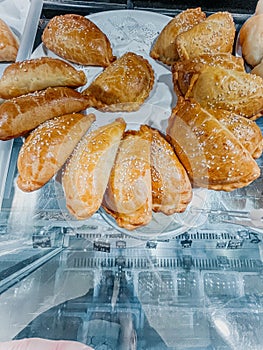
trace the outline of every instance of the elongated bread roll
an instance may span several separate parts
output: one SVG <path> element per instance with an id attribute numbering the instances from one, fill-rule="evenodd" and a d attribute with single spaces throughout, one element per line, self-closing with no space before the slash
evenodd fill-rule
<path id="1" fill-rule="evenodd" d="M 177 212 L 184 212 L 192 198 L 192 187 L 186 171 L 176 155 L 173 148 L 159 131 L 148 127 L 149 131 L 152 133 L 151 154 L 151 168 L 152 190 L 152 204 L 154 212 L 162 212 L 167 215 L 170 215 Z"/>
<path id="2" fill-rule="evenodd" d="M 6 140 L 21 136 L 32 130 L 43 122 L 49 119 L 66 114 L 82 111 L 87 108 L 88 104 L 87 99 L 83 95 L 72 89 L 64 87 L 59 87 L 55 88 L 48 88 L 39 92 L 20 96 L 6 101 L 0 105 L 0 140 Z"/>
<path id="3" fill-rule="evenodd" d="M 93 114 L 86 115 L 80 114 L 67 114 L 47 121 L 31 132 L 22 147 L 19 153 L 17 164 L 19 175 L 17 181 L 18 187 L 24 191 L 33 191 L 39 189 L 49 181 L 63 165 L 72 152 L 74 148 L 90 127 L 95 118 Z"/>
<path id="4" fill-rule="evenodd" d="M 18 39 L 16 37 L 10 28 L 7 23 L 5 23 L 1 18 L 0 20 L 0 62 L 8 61 L 9 62 L 14 62 L 16 59 L 18 51 L 19 45 Z"/>
<path id="5" fill-rule="evenodd" d="M 83 71 L 79 71 L 69 64 L 62 60 L 48 57 L 41 57 L 43 58 L 32 59 L 14 63 L 9 65 L 5 70 L 0 81 L 0 98 L 8 99 L 32 92 L 50 87 L 66 86 L 69 87 L 78 87 L 86 84 L 86 76 Z"/>
<path id="6" fill-rule="evenodd" d="M 100 66 L 106 67 L 115 60 L 115 56 L 112 55 L 112 50 L 111 45 L 106 35 L 90 20 L 80 15 L 74 14 L 66 14 L 53 17 L 45 28 L 42 36 L 42 40 L 46 47 L 61 57 L 72 62 L 85 65 Z"/>
<path id="7" fill-rule="evenodd" d="M 125 120 L 119 118 L 110 124 L 101 127 L 87 134 L 78 145 L 68 163 L 62 178 L 62 182 L 65 194 L 67 208 L 77 219 L 86 219 L 93 215 L 100 207 L 117 151 L 126 126 Z"/>
<path id="8" fill-rule="evenodd" d="M 187 171 L 190 179 L 194 185 L 211 189 L 229 191 L 246 186 L 260 176 L 260 170 L 257 164 L 245 147 L 241 143 L 228 129 L 207 111 L 202 108 L 196 101 L 179 98 L 177 105 L 173 110 L 168 122 L 167 135 L 171 143 L 174 147 L 177 155 Z"/>
<path id="9" fill-rule="evenodd" d="M 130 130 L 126 131 L 119 148 L 114 166 L 111 172 L 108 185 L 103 200 L 103 207 L 116 221 L 119 226 L 128 230 L 132 230 L 149 223 L 152 217 L 152 194 L 151 177 L 150 156 L 152 135 L 148 128 L 143 125 L 139 131 Z"/>

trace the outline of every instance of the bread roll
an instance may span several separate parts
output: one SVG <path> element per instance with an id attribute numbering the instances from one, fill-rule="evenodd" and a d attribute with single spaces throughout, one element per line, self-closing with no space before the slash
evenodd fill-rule
<path id="1" fill-rule="evenodd" d="M 259 76 L 262 78 L 263 78 L 263 58 L 262 61 L 256 66 L 251 70 L 251 73 Z"/>
<path id="2" fill-rule="evenodd" d="M 256 179 L 260 176 L 260 170 L 257 164 L 245 147 L 241 143 L 228 129 L 207 111 L 202 108 L 196 101 L 179 98 L 177 105 L 173 110 L 168 122 L 167 132 L 167 136 L 174 147 L 177 155 L 187 171 L 190 179 L 195 186 L 205 187 L 211 189 L 229 191 L 246 186 Z"/>
<path id="3" fill-rule="evenodd" d="M 1 19 L 0 20 L 0 62 L 5 62 L 3 61 L 12 62 L 16 60 L 16 59 L 19 47 L 19 42 L 7 23 Z"/>
<path id="4" fill-rule="evenodd" d="M 124 132 L 126 125 L 125 121 L 121 117 L 110 124 L 101 127 L 87 134 L 82 140 L 73 153 L 67 165 L 62 178 L 62 182 L 65 194 L 67 209 L 78 219 L 86 219 L 93 215 L 100 207 L 110 174 L 120 142 Z"/>
<path id="5" fill-rule="evenodd" d="M 179 59 L 178 53 L 176 49 L 175 42 L 177 35 L 188 30 L 197 24 L 203 21 L 206 17 L 205 13 L 201 11 L 201 7 L 197 7 L 199 8 L 189 9 L 183 11 L 170 20 L 168 24 L 164 27 L 154 43 L 152 48 L 150 52 L 150 56 L 155 59 L 160 61 L 168 65 L 171 65 Z"/>
<path id="6" fill-rule="evenodd" d="M 263 14 L 263 0 L 259 0 L 257 3 L 255 13 L 255 15 Z"/>
<path id="7" fill-rule="evenodd" d="M 9 65 L 5 70 L 0 81 L 0 98 L 8 99 L 32 92 L 50 87 L 66 86 L 69 87 L 77 87 L 87 84 L 86 76 L 84 72 L 76 69 L 74 67 L 62 60 L 48 57 L 41 57 L 43 58 L 32 59 L 14 63 Z"/>
<path id="8" fill-rule="evenodd" d="M 24 191 L 33 191 L 39 189 L 49 181 L 53 177 L 66 161 L 79 141 L 89 128 L 95 119 L 93 114 L 86 115 L 80 114 L 68 114 L 46 121 L 34 130 L 30 134 L 23 145 L 19 153 L 17 164 L 19 175 L 17 181 L 18 187 Z"/>
<path id="9" fill-rule="evenodd" d="M 39 92 L 32 93 L 8 100 L 0 105 L 0 140 L 7 140 L 24 135 L 35 128 L 40 124 L 49 119 L 66 114 L 82 111 L 88 107 L 88 101 L 84 96 L 75 90 L 65 87 L 58 87 L 56 88 L 48 88 Z"/>
<path id="10" fill-rule="evenodd" d="M 133 111 L 139 108 L 149 95 L 154 83 L 154 72 L 149 62 L 141 56 L 131 52 L 127 52 L 108 67 L 82 92 L 89 100 L 91 106 L 100 110 L 113 112 L 118 111 Z"/>
<path id="11" fill-rule="evenodd" d="M 80 15 L 74 14 L 66 14 L 53 17 L 49 22 L 42 35 L 42 40 L 46 47 L 61 57 L 72 62 L 84 65 L 99 66 L 106 67 L 115 60 L 115 58 L 112 53 L 111 45 L 106 35 L 90 20 Z"/>
<path id="12" fill-rule="evenodd" d="M 119 226 L 128 230 L 132 230 L 150 223 L 152 216 L 152 195 L 151 176 L 150 157 L 152 136 L 147 127 L 141 126 L 140 131 L 134 131 L 130 130 L 126 132 L 119 148 L 114 166 L 111 172 L 107 189 L 104 196 L 103 203 L 103 207 L 116 221 Z"/>
<path id="13" fill-rule="evenodd" d="M 154 212 L 161 212 L 167 215 L 170 215 L 177 212 L 184 212 L 192 198 L 192 187 L 186 171 L 175 154 L 173 148 L 159 131 L 148 127 L 149 131 L 152 133 L 151 152 L 150 160 L 151 162 L 152 196 L 152 204 Z"/>

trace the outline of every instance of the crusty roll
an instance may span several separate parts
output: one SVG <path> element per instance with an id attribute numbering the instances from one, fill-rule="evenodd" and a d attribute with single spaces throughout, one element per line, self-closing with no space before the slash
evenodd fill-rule
<path id="1" fill-rule="evenodd" d="M 82 111 L 88 107 L 88 101 L 84 96 L 75 90 L 65 87 L 58 87 L 56 88 L 48 88 L 39 92 L 32 93 L 8 100 L 0 105 L 0 140 L 8 140 L 25 134 L 35 128 L 40 124 L 49 119 L 66 114 Z"/>
<path id="2" fill-rule="evenodd" d="M 79 144 L 73 153 L 67 165 L 62 178 L 62 182 L 66 199 L 66 204 L 69 211 L 78 219 L 86 219 L 93 215 L 100 207 L 109 177 L 122 136 L 126 127 L 126 123 L 122 118 L 118 118 L 113 122 L 88 133 Z"/>
<path id="3" fill-rule="evenodd" d="M 5 61 L 10 62 L 14 62 L 16 59 L 19 47 L 19 42 L 7 23 L 5 23 L 1 18 L 0 20 L 0 62 L 4 62 Z"/>
<path id="4" fill-rule="evenodd" d="M 171 115 L 168 121 L 167 136 L 174 147 L 177 155 L 187 171 L 190 179 L 195 186 L 204 187 L 215 190 L 220 190 L 229 191 L 246 186 L 256 179 L 260 176 L 260 170 L 256 162 L 248 151 L 234 135 L 221 123 L 212 115 L 201 107 L 196 101 L 179 98 L 178 102 Z"/>
<path id="5" fill-rule="evenodd" d="M 152 193 L 152 203 L 153 211 L 157 212 L 161 212 L 167 215 L 170 215 L 177 212 L 184 212 L 192 198 L 192 187 L 188 176 L 184 168 L 175 153 L 173 148 L 165 138 L 158 130 L 147 127 L 152 134 L 151 151 L 150 161 L 151 165 Z"/>
<path id="6" fill-rule="evenodd" d="M 8 99 L 32 92 L 50 87 L 66 86 L 69 87 L 78 87 L 86 84 L 87 80 L 84 72 L 76 69 L 73 66 L 62 60 L 49 57 L 41 57 L 43 58 L 32 59 L 14 63 L 9 65 L 5 70 L 0 80 L 0 98 Z"/>
<path id="7" fill-rule="evenodd" d="M 111 172 L 107 188 L 103 201 L 103 207 L 116 221 L 118 226 L 128 230 L 132 230 L 145 225 L 151 221 L 152 215 L 152 194 L 151 177 L 150 156 L 152 135 L 148 128 L 142 125 L 139 131 L 132 130 L 126 131 L 118 151 L 115 163 Z"/>
<path id="8" fill-rule="evenodd" d="M 176 49 L 175 42 L 176 37 L 181 33 L 188 30 L 205 19 L 207 15 L 203 12 L 199 6 L 198 8 L 188 9 L 180 13 L 170 20 L 167 25 L 163 28 L 161 32 L 157 38 L 150 52 L 150 56 L 155 59 L 160 61 L 168 65 L 171 65 L 179 59 L 178 53 Z"/>
<path id="9" fill-rule="evenodd" d="M 24 191 L 30 192 L 38 189 L 45 185 L 57 172 L 63 165 L 72 152 L 74 148 L 90 127 L 95 119 L 93 114 L 86 115 L 80 114 L 69 114 L 54 118 L 43 123 L 41 125 L 31 132 L 20 150 L 17 162 L 17 164 L 19 175 L 17 181 L 18 187 Z"/>
<path id="10" fill-rule="evenodd" d="M 149 62 L 143 57 L 132 52 L 127 52 L 108 67 L 82 92 L 89 100 L 91 106 L 100 110 L 113 112 L 118 111 L 132 111 L 137 110 L 148 97 L 153 87 L 154 81 L 154 72 Z"/>
<path id="11" fill-rule="evenodd" d="M 111 45 L 106 35 L 90 20 L 80 15 L 74 14 L 66 14 L 53 17 L 49 22 L 42 35 L 42 40 L 46 47 L 61 57 L 72 62 L 84 65 L 99 66 L 105 67 L 115 60 L 115 58 L 112 53 Z"/>
<path id="12" fill-rule="evenodd" d="M 217 53 L 232 52 L 235 35 L 235 26 L 232 15 L 227 12 L 217 12 L 207 17 L 204 21 L 199 23 L 190 29 L 178 35 L 175 40 L 175 46 L 181 59 L 188 59 L 206 53 Z"/>

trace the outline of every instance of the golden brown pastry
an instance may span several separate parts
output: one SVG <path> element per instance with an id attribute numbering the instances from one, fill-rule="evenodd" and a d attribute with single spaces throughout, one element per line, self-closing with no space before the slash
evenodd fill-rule
<path id="1" fill-rule="evenodd" d="M 87 134 L 82 140 L 73 153 L 67 165 L 62 178 L 62 182 L 65 194 L 67 209 L 78 219 L 87 219 L 97 211 L 100 207 L 110 174 L 120 142 L 126 127 L 126 123 L 121 117 L 110 124 L 101 127 Z"/>
<path id="2" fill-rule="evenodd" d="M 173 110 L 171 115 L 168 121 L 167 134 L 171 143 L 174 147 L 177 155 L 187 171 L 190 179 L 195 186 L 206 187 L 210 189 L 229 191 L 246 186 L 260 176 L 260 170 L 256 162 L 247 150 L 235 136 L 221 123 L 207 111 L 202 108 L 196 101 L 179 98 L 177 105 Z"/>
<path id="3" fill-rule="evenodd" d="M 206 19 L 187 31 L 180 34 L 176 37 L 175 44 L 176 48 L 181 59 L 187 59 L 206 53 L 220 53 L 232 52 L 235 35 L 235 26 L 232 15 L 227 12 L 217 12 L 206 18 Z"/>
<path id="4" fill-rule="evenodd" d="M 230 53 L 220 53 L 216 54 L 203 54 L 199 56 L 194 57 L 187 60 L 180 60 L 172 66 L 172 71 L 174 87 L 175 91 L 178 96 L 184 96 L 189 88 L 190 81 L 193 75 L 198 73 L 206 66 L 212 66 L 216 67 L 218 66 L 222 68 L 238 70 L 239 71 L 244 71 L 244 62 L 242 58 L 234 56 Z"/>
<path id="5" fill-rule="evenodd" d="M 239 39 L 242 50 L 242 54 L 246 62 L 253 67 L 259 64 L 263 58 L 263 13 L 262 14 L 251 16 L 243 25 L 240 30 L 239 35 Z"/>
<path id="6" fill-rule="evenodd" d="M 74 14 L 66 14 L 53 17 L 49 22 L 42 35 L 42 40 L 46 47 L 61 57 L 72 62 L 84 65 L 99 66 L 106 67 L 115 60 L 115 58 L 112 53 L 111 45 L 106 35 L 90 20 L 80 15 Z"/>
<path id="7" fill-rule="evenodd" d="M 107 189 L 104 196 L 103 203 L 103 207 L 116 221 L 119 226 L 128 230 L 132 230 L 149 223 L 152 217 L 152 198 L 151 175 L 150 159 L 151 145 L 151 140 L 152 136 L 147 127 L 141 126 L 140 131 L 127 131 L 120 145 L 114 166 L 111 173 Z"/>
<path id="8" fill-rule="evenodd" d="M 186 171 L 175 154 L 173 148 L 160 132 L 158 130 L 147 127 L 152 134 L 151 153 L 150 161 L 151 161 L 152 196 L 152 207 L 155 212 L 161 212 L 167 215 L 170 215 L 177 212 L 184 212 L 192 198 L 192 187 Z"/>
<path id="9" fill-rule="evenodd" d="M 41 91 L 24 95 L 8 100 L 7 100 L 0 105 L 0 140 L 7 140 L 24 135 L 35 128 L 43 122 L 49 119 L 66 114 L 77 112 L 84 110 L 88 107 L 88 102 L 82 94 L 70 88 L 64 87 L 51 88 L 51 87 Z"/>
<path id="10" fill-rule="evenodd" d="M 200 103 L 203 108 L 208 109 L 223 109 L 251 118 L 255 119 L 263 108 L 263 79 L 258 76 L 235 70 L 226 69 L 219 67 L 207 66 L 197 74 L 192 77 L 189 88 L 185 96 L 187 98 L 193 98 Z"/>
<path id="11" fill-rule="evenodd" d="M 252 74 L 255 74 L 261 77 L 262 79 L 263 77 L 263 58 L 262 60 L 258 65 L 254 67 L 251 71 Z"/>
<path id="12" fill-rule="evenodd" d="M 93 114 L 86 115 L 80 114 L 67 114 L 47 121 L 42 124 L 31 133 L 28 137 L 20 150 L 17 163 L 19 175 L 17 181 L 18 187 L 24 191 L 33 191 L 38 189 L 45 185 L 57 172 L 61 168 L 68 158 L 77 144 L 87 131 L 95 119 Z"/>
<path id="13" fill-rule="evenodd" d="M 113 112 L 120 111 L 132 111 L 137 110 L 149 95 L 154 83 L 154 73 L 152 68 L 148 61 L 141 56 L 131 52 L 127 52 L 108 67 L 99 75 L 83 93 L 89 100 L 91 106 L 100 110 Z"/>
<path id="14" fill-rule="evenodd" d="M 84 72 L 76 69 L 73 66 L 62 60 L 48 57 L 41 57 L 43 58 L 32 59 L 14 63 L 9 65 L 4 71 L 0 81 L 0 98 L 8 99 L 49 87 L 66 86 L 75 88 L 86 84 L 87 80 Z"/>
<path id="15" fill-rule="evenodd" d="M 171 65 L 179 59 L 175 44 L 175 39 L 179 34 L 188 30 L 205 19 L 207 15 L 203 12 L 199 6 L 198 8 L 188 9 L 182 12 L 177 15 L 164 27 L 159 35 L 156 40 L 150 52 L 150 56 L 154 59 L 158 60 L 168 65 Z"/>
<path id="16" fill-rule="evenodd" d="M 18 40 L 12 31 L 7 23 L 1 19 L 0 20 L 0 62 L 5 62 L 3 61 L 12 62 L 16 60 L 16 59 L 19 47 L 19 43 Z"/>
<path id="17" fill-rule="evenodd" d="M 261 130 L 255 121 L 249 119 L 227 111 L 220 109 L 213 110 L 211 108 L 208 112 L 211 114 L 221 123 L 228 129 L 233 133 L 233 134 L 241 143 L 255 159 L 260 157 L 262 153 L 263 143 L 263 139 Z"/>

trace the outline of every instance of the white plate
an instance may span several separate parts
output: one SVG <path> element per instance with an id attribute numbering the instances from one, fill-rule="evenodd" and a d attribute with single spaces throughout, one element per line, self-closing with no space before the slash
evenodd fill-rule
<path id="1" fill-rule="evenodd" d="M 126 52 L 131 51 L 143 56 L 149 61 L 153 68 L 155 73 L 155 85 L 149 97 L 139 110 L 135 112 L 104 113 L 93 109 L 88 109 L 87 112 L 94 112 L 96 116 L 96 121 L 93 125 L 94 128 L 104 125 L 114 120 L 118 117 L 123 117 L 127 123 L 127 129 L 136 129 L 142 124 L 147 124 L 160 130 L 165 132 L 168 119 L 170 115 L 172 107 L 175 106 L 177 99 L 173 89 L 172 75 L 169 67 L 155 61 L 149 55 L 152 44 L 165 25 L 171 20 L 171 17 L 158 14 L 153 12 L 134 10 L 120 10 L 116 11 L 107 11 L 94 14 L 87 16 L 93 22 L 106 34 L 111 43 L 114 55 L 119 57 Z M 102 210 L 100 212 L 103 218 L 118 230 L 142 239 L 151 239 L 173 233 L 179 234 L 192 227 L 201 225 L 205 219 L 201 214 L 197 215 L 203 207 L 208 192 L 204 189 L 200 189 L 194 192 L 193 200 L 185 213 L 168 216 L 158 213 L 153 215 L 153 219 L 149 225 L 142 227 L 131 232 L 118 227 L 113 219 Z M 75 65 L 76 68 L 84 70 L 87 76 L 88 84 L 102 71 L 102 68 Z M 32 57 L 41 57 L 47 55 L 53 57 L 57 57 L 55 54 L 48 50 L 41 44 L 34 53 Z"/>

